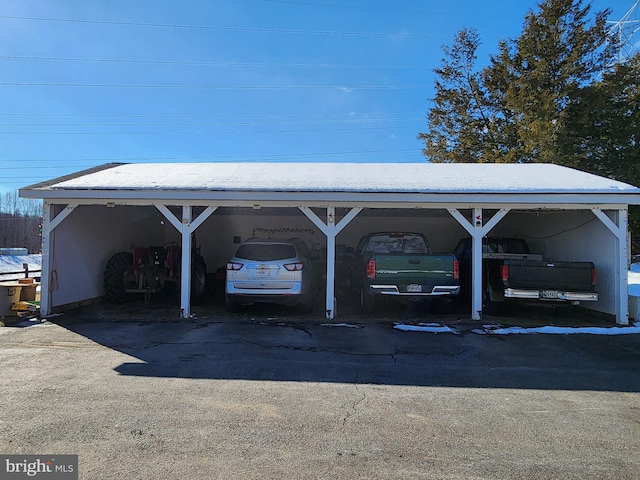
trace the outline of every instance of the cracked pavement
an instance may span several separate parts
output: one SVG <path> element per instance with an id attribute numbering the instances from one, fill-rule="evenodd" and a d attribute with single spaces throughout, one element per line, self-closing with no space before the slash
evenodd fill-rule
<path id="1" fill-rule="evenodd" d="M 92 307 L 40 324 L 24 323 L 0 329 L 0 403 L 0 450 L 8 454 L 79 454 L 80 479 L 220 478 L 443 479 L 638 478 L 640 442 L 640 335 L 612 337 L 535 335 L 503 337 L 469 334 L 441 334 L 395 331 L 392 321 L 359 322 L 359 328 L 326 327 L 324 318 L 218 314 L 184 321 L 152 313 L 117 315 Z"/>

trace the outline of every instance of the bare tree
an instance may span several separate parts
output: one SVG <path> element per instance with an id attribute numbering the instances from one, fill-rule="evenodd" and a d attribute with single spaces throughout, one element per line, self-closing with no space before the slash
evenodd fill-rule
<path id="1" fill-rule="evenodd" d="M 20 198 L 16 192 L 6 192 L 0 196 L 0 247 L 8 247 L 27 248 L 30 253 L 41 253 L 42 202 L 38 200 Z"/>

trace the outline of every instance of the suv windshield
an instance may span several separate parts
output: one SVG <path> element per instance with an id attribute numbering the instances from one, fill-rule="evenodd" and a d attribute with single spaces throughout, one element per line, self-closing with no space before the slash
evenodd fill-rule
<path id="1" fill-rule="evenodd" d="M 244 244 L 239 247 L 235 256 L 238 258 L 257 261 L 271 261 L 288 259 L 296 257 L 296 252 L 293 245 L 283 244 Z"/>

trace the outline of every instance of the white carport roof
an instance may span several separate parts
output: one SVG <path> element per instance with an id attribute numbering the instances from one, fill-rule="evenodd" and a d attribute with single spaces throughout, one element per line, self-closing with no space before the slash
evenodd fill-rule
<path id="1" fill-rule="evenodd" d="M 110 164 L 20 189 L 23 197 L 52 199 L 117 199 L 126 203 L 126 199 L 233 201 L 282 201 L 295 199 L 299 202 L 341 202 L 351 205 L 372 202 L 467 203 L 471 202 L 494 203 L 541 203 L 541 195 L 545 196 L 545 203 L 640 204 L 640 189 L 624 183 L 553 164 L 441 164 L 419 163 L 236 163 L 216 162 L 212 163 Z"/>

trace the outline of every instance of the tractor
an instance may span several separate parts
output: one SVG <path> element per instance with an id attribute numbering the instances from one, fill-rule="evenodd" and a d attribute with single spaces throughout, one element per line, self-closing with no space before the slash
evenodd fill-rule
<path id="1" fill-rule="evenodd" d="M 181 263 L 182 249 L 177 243 L 171 242 L 162 246 L 140 247 L 132 245 L 130 252 L 120 252 L 113 255 L 108 261 L 104 272 L 103 283 L 105 293 L 107 300 L 113 303 L 123 303 L 131 298 L 131 294 L 144 293 L 145 304 L 149 304 L 150 294 L 169 290 L 178 291 L 181 279 Z M 196 304 L 201 302 L 206 292 L 205 287 L 207 272 L 204 260 L 200 253 L 200 249 L 193 247 L 192 251 L 191 266 L 191 303 Z"/>

